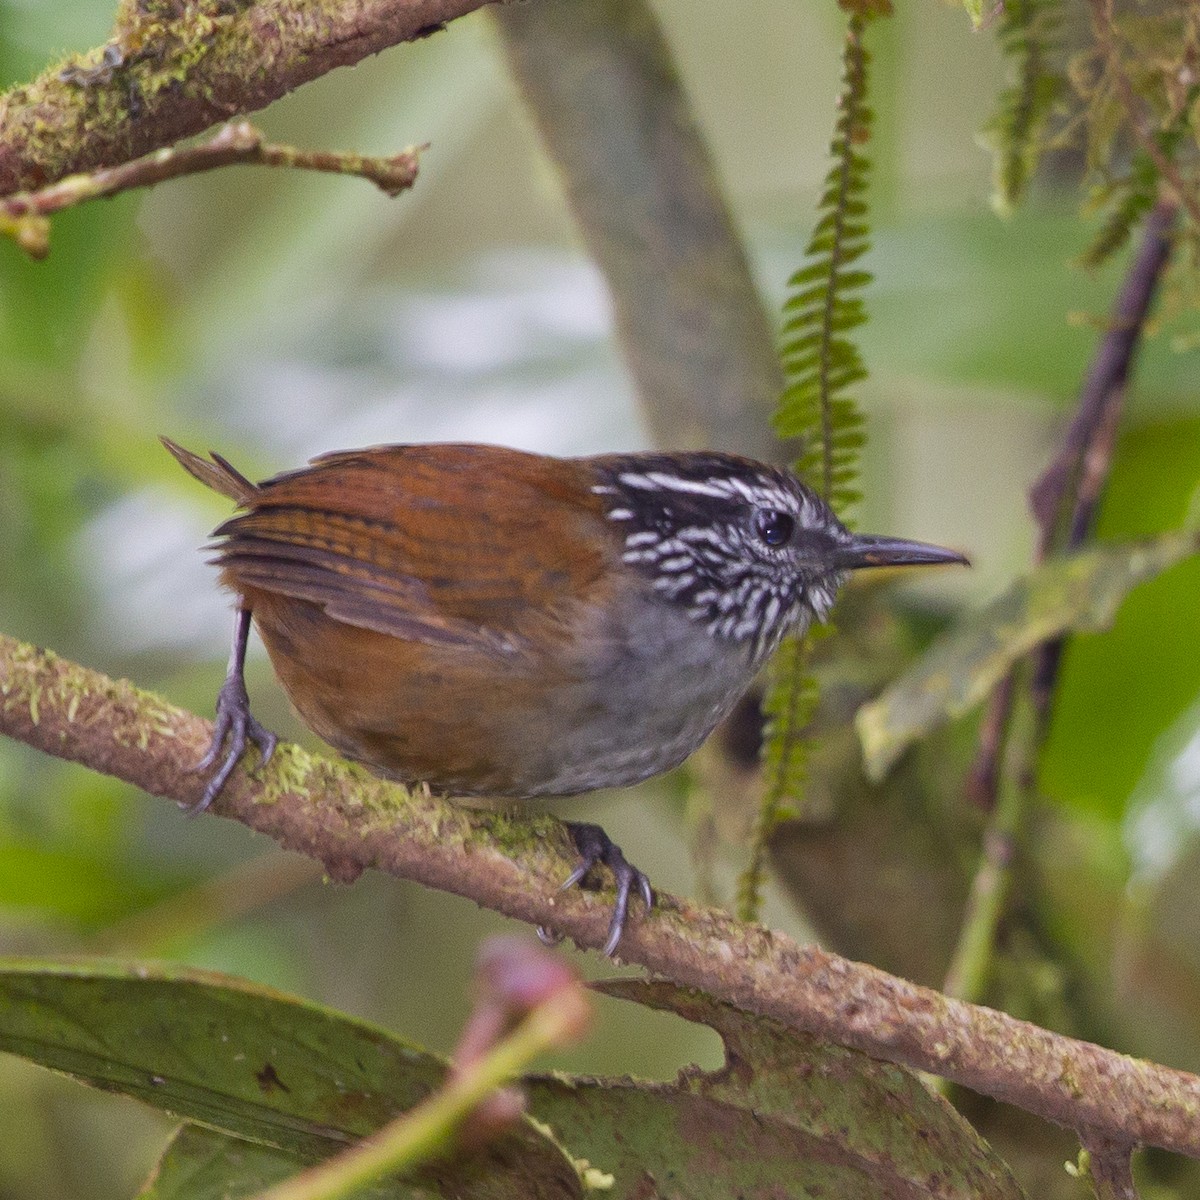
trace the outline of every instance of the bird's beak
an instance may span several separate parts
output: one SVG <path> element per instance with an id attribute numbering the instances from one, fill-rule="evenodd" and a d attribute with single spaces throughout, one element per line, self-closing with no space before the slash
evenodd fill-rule
<path id="1" fill-rule="evenodd" d="M 970 564 L 968 559 L 957 551 L 926 543 L 875 535 L 852 535 L 851 540 L 835 548 L 832 555 L 832 564 L 836 570 L 853 570 L 862 568 L 913 565 Z"/>

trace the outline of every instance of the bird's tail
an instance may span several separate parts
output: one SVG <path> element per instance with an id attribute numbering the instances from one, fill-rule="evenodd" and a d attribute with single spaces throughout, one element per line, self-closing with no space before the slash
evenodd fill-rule
<path id="1" fill-rule="evenodd" d="M 160 440 L 165 447 L 189 474 L 213 490 L 230 498 L 240 504 L 245 504 L 258 490 L 257 486 L 238 471 L 218 453 L 210 450 L 210 458 L 204 458 L 182 447 L 165 436 L 160 435 Z"/>

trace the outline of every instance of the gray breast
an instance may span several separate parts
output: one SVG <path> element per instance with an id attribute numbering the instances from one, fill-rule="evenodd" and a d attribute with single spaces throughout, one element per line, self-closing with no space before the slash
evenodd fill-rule
<path id="1" fill-rule="evenodd" d="M 546 700 L 553 708 L 544 725 L 555 730 L 552 741 L 528 748 L 533 758 L 540 760 L 539 780 L 530 795 L 568 795 L 609 787 L 628 786 L 675 767 L 696 750 L 729 711 L 753 679 L 757 666 L 748 644 L 714 638 L 681 608 L 649 592 L 625 604 L 621 614 L 606 614 L 603 625 L 589 641 L 587 660 L 575 677 L 548 692 Z"/>

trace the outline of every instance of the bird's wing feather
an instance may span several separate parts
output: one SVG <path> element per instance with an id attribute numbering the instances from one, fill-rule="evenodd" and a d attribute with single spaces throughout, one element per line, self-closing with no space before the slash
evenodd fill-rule
<path id="1" fill-rule="evenodd" d="M 334 619 L 408 640 L 445 644 L 464 643 L 506 654 L 519 653 L 527 642 L 543 639 L 579 605 L 589 603 L 601 578 L 609 534 L 601 505 L 580 464 L 486 446 L 397 446 L 323 456 L 306 468 L 264 482 L 245 502 L 246 511 L 220 526 L 217 556 L 226 582 L 236 590 L 261 589 L 317 603 Z"/>

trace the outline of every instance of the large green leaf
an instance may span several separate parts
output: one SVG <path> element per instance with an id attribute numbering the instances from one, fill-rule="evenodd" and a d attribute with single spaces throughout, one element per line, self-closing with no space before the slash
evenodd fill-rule
<path id="1" fill-rule="evenodd" d="M 532 1111 L 577 1153 L 613 1173 L 612 1200 L 686 1196 L 690 1200 L 790 1200 L 819 1196 L 827 1200 L 886 1200 L 896 1197 L 954 1200 L 1020 1200 L 1023 1194 L 1005 1165 L 943 1098 L 930 1091 L 912 1071 L 874 1060 L 668 984 L 623 980 L 600 985 L 600 989 L 713 1027 L 724 1040 L 728 1064 L 718 1072 L 685 1071 L 674 1084 L 650 1084 L 627 1080 L 536 1079 L 529 1084 Z"/>
<path id="2" fill-rule="evenodd" d="M 910 743 L 948 719 L 962 715 L 981 701 L 1017 660 L 1044 641 L 1070 632 L 1106 629 L 1129 590 L 1192 555 L 1200 548 L 1200 535 L 1189 531 L 1169 533 L 1151 540 L 1097 547 L 1047 564 L 1014 583 L 1005 593 L 934 643 L 922 658 L 872 703 L 863 706 L 856 719 L 868 776 L 878 781 Z"/>
<path id="3" fill-rule="evenodd" d="M 234 1200 L 255 1195 L 270 1186 L 302 1170 L 307 1164 L 305 1160 L 285 1151 L 249 1142 L 212 1130 L 185 1123 L 173 1136 L 139 1195 L 139 1200 Z M 353 1193 L 354 1200 L 423 1200 L 436 1194 L 419 1184 L 387 1180 Z"/>
<path id="4" fill-rule="evenodd" d="M 320 1006 L 245 981 L 182 967 L 98 962 L 0 961 L 0 1048 L 106 1089 L 117 1091 L 243 1139 L 310 1161 L 328 1156 L 418 1103 L 441 1083 L 446 1069 L 444 1061 L 369 1025 Z M 438 1168 L 428 1179 L 436 1194 L 492 1200 L 571 1197 L 582 1194 L 576 1172 L 556 1145 L 525 1121 L 486 1150 Z"/>

